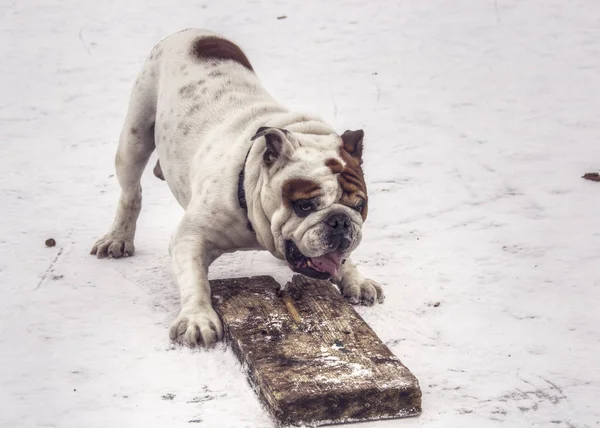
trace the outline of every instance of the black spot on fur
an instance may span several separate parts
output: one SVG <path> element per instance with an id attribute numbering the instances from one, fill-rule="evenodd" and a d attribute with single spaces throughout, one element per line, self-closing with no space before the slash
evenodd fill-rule
<path id="1" fill-rule="evenodd" d="M 221 71 L 217 70 L 214 70 L 210 72 L 207 74 L 211 77 L 218 77 L 223 76 L 223 73 Z"/>
<path id="2" fill-rule="evenodd" d="M 226 91 L 226 90 L 222 88 L 218 90 L 214 93 L 213 99 L 214 101 L 218 101 L 223 95 Z"/>
<path id="3" fill-rule="evenodd" d="M 194 82 L 180 88 L 179 92 L 182 97 L 185 98 L 191 98 L 193 95 L 196 89 L 196 83 Z"/>
<path id="4" fill-rule="evenodd" d="M 197 112 L 199 111 L 201 107 L 200 104 L 194 104 L 188 111 L 186 115 L 188 116 L 192 116 Z"/>
<path id="5" fill-rule="evenodd" d="M 247 82 L 241 82 L 243 83 L 239 84 L 240 87 L 248 91 L 256 89 L 256 86 Z"/>
<path id="6" fill-rule="evenodd" d="M 186 136 L 188 135 L 191 129 L 191 127 L 189 123 L 185 122 L 180 122 L 177 128 L 181 130 L 183 135 Z"/>

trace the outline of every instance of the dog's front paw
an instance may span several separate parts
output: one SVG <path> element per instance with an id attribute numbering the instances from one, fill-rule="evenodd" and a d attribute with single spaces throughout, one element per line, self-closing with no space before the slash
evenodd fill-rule
<path id="1" fill-rule="evenodd" d="M 169 333 L 171 340 L 192 347 L 203 346 L 208 347 L 213 345 L 222 338 L 223 332 L 222 324 L 218 316 L 212 307 L 200 308 L 192 310 L 182 310 L 180 314 L 171 327 Z"/>
<path id="2" fill-rule="evenodd" d="M 132 256 L 134 252 L 133 238 L 127 238 L 114 236 L 111 234 L 107 234 L 96 242 L 92 248 L 90 254 L 95 255 L 100 259 L 105 257 L 112 258 L 118 258 Z"/>
<path id="3" fill-rule="evenodd" d="M 368 306 L 372 306 L 376 303 L 383 303 L 384 299 L 384 295 L 382 287 L 376 282 L 370 279 L 365 279 L 362 281 L 349 281 L 340 286 L 342 294 L 351 304 L 360 304 Z"/>

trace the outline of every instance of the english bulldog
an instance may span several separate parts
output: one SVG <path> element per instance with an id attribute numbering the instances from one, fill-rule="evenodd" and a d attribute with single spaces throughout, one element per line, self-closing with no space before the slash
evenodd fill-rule
<path id="1" fill-rule="evenodd" d="M 159 160 L 154 169 L 155 175 L 165 181 L 185 213 L 170 241 L 169 251 L 180 292 L 181 312 L 170 328 L 170 339 L 191 346 L 211 346 L 223 336 L 222 324 L 212 306 L 208 270 L 212 262 L 224 253 L 246 249 L 264 249 L 288 263 L 291 270 L 313 278 L 327 279 L 338 285 L 342 293 L 351 303 L 370 305 L 385 299 L 380 284 L 363 277 L 348 257 L 361 241 L 361 229 L 368 212 L 368 196 L 362 169 L 363 130 L 346 131 L 341 136 L 329 125 L 316 116 L 292 112 L 280 104 L 263 88 L 248 59 L 237 45 L 218 34 L 198 29 L 189 29 L 169 36 L 154 47 L 133 87 L 115 159 L 116 174 L 121 190 L 116 216 L 109 232 L 95 243 L 90 253 L 100 258 L 117 258 L 133 255 L 136 224 L 142 201 L 141 176 L 153 151 L 157 150 Z"/>

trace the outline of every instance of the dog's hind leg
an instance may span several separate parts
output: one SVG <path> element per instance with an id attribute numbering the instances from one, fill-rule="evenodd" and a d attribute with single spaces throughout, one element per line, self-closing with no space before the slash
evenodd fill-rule
<path id="1" fill-rule="evenodd" d="M 137 220 L 141 209 L 142 191 L 140 182 L 142 174 L 155 147 L 154 127 L 156 114 L 156 85 L 149 76 L 151 71 L 147 69 L 141 75 L 134 87 L 131 96 L 126 119 L 120 138 L 115 160 L 116 175 L 121 189 L 116 215 L 112 226 L 109 232 L 95 243 L 90 253 L 100 258 L 116 258 L 133 255 L 134 249 L 134 238 Z"/>

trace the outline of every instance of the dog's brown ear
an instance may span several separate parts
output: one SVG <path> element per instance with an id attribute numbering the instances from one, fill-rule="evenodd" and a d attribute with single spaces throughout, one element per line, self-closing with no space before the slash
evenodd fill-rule
<path id="1" fill-rule="evenodd" d="M 364 130 L 357 130 L 353 131 L 347 130 L 341 135 L 341 137 L 343 144 L 343 149 L 347 152 L 353 157 L 359 160 L 362 165 L 363 144 Z"/>
<path id="2" fill-rule="evenodd" d="M 273 164 L 282 154 L 286 154 L 286 145 L 290 146 L 287 138 L 290 132 L 284 129 L 269 127 L 260 127 L 255 135 L 250 140 L 255 140 L 261 137 L 265 137 L 265 151 L 263 155 L 264 162 L 268 165 Z"/>

